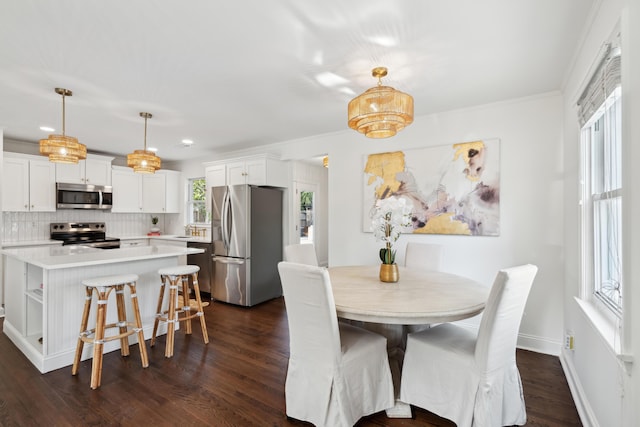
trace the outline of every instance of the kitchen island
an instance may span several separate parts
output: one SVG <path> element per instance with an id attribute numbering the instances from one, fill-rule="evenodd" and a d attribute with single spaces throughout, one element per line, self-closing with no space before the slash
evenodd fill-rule
<path id="1" fill-rule="evenodd" d="M 4 260 L 5 316 L 3 331 L 37 368 L 44 373 L 72 364 L 86 295 L 80 281 L 88 278 L 120 274 L 137 274 L 139 278 L 137 285 L 137 293 L 145 338 L 151 337 L 155 314 L 160 281 L 157 271 L 161 268 L 177 266 L 186 255 L 200 253 L 202 249 L 161 245 L 157 246 L 133 247 L 105 250 L 80 246 L 57 246 L 11 249 L 2 250 Z M 108 307 L 108 320 L 117 318 L 114 296 Z M 119 340 L 105 343 L 105 353 L 119 349 Z M 83 360 L 91 357 L 92 346 L 85 346 Z M 161 325 L 159 333 L 166 333 L 166 326 Z M 128 310 L 127 317 L 132 319 L 132 314 Z M 128 300 L 128 292 L 124 295 Z"/>

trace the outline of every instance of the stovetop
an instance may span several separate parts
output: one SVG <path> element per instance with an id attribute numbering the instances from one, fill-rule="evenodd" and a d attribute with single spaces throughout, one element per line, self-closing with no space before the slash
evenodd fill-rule
<path id="1" fill-rule="evenodd" d="M 69 223 L 50 223 L 50 239 L 63 241 L 63 245 L 101 243 L 111 243 L 119 245 L 120 239 L 106 236 L 106 224 L 103 222 L 73 222 Z"/>

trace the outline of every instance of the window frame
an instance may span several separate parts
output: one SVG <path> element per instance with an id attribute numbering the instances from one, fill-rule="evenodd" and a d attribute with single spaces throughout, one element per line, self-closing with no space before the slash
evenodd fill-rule
<path id="1" fill-rule="evenodd" d="M 186 195 L 187 193 L 186 208 L 186 225 L 203 226 L 210 226 L 210 213 L 208 208 L 206 205 L 206 181 L 205 177 L 195 177 L 187 179 L 187 188 Z M 194 184 L 198 181 L 204 182 L 204 190 L 202 200 L 197 200 L 193 198 L 194 192 Z M 203 206 L 203 211 L 205 216 L 204 221 L 195 221 L 194 218 L 195 206 Z"/>
<path id="2" fill-rule="evenodd" d="M 621 89 L 618 85 L 582 127 L 580 136 L 581 168 L 580 176 L 582 185 L 581 203 L 582 207 L 582 228 L 581 232 L 582 244 L 581 264 L 582 274 L 582 298 L 589 301 L 597 307 L 599 311 L 616 324 L 622 319 L 623 309 L 624 287 L 622 269 L 622 192 L 621 173 L 618 179 L 619 187 L 609 188 L 595 189 L 593 146 L 596 142 L 594 136 L 597 126 L 604 126 L 603 133 L 603 139 L 608 137 L 606 118 L 611 109 L 615 109 L 616 119 L 621 122 L 615 123 L 616 129 L 616 135 L 618 154 L 621 148 L 621 130 L 622 110 Z M 596 252 L 599 243 L 597 235 L 601 229 L 597 228 L 596 221 L 596 206 L 602 202 L 612 201 L 620 199 L 620 204 L 618 212 L 618 226 L 620 230 L 617 243 L 618 259 L 618 280 L 620 291 L 619 304 L 615 302 L 602 291 L 602 283 L 598 285 L 596 278 L 601 276 Z M 603 154 L 599 169 L 600 178 L 606 174 L 607 162 L 607 156 Z M 622 169 L 622 160 L 618 158 L 615 167 Z"/>

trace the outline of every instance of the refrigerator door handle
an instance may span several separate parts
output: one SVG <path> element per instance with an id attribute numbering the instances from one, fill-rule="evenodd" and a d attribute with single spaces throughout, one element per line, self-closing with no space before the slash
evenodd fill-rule
<path id="1" fill-rule="evenodd" d="M 229 216 L 228 218 L 230 206 L 229 197 L 229 190 L 227 186 L 223 198 L 221 217 L 221 236 L 224 247 L 226 252 L 228 252 L 229 246 L 229 241 L 230 237 L 229 235 L 230 231 Z"/>
<path id="2" fill-rule="evenodd" d="M 223 257 L 212 256 L 212 258 L 214 262 L 218 262 L 222 264 L 232 264 L 241 265 L 245 263 L 245 259 L 239 259 Z"/>

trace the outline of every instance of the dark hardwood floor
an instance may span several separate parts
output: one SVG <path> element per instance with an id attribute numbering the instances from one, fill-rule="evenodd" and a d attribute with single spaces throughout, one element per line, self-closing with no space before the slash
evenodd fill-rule
<path id="1" fill-rule="evenodd" d="M 90 390 L 91 361 L 83 361 L 78 376 L 71 376 L 71 366 L 41 375 L 4 334 L 0 334 L 0 426 L 156 425 L 267 426 L 304 426 L 309 424 L 285 418 L 284 384 L 288 357 L 288 329 L 283 300 L 279 298 L 248 309 L 215 302 L 205 309 L 210 345 L 203 344 L 199 327 L 195 322 L 193 337 L 185 336 L 182 331 L 176 333 L 175 354 L 171 359 L 164 358 L 164 337 L 149 351 L 150 365 L 146 370 L 141 367 L 138 350 L 132 347 L 131 356 L 123 359 L 117 351 L 105 355 L 101 387 L 97 390 Z M 566 426 L 581 425 L 559 362 L 556 357 L 518 350 L 517 359 L 523 381 L 529 426 Z M 414 419 L 388 419 L 383 412 L 361 419 L 357 426 L 450 426 L 454 424 L 419 408 L 414 408 Z"/>

